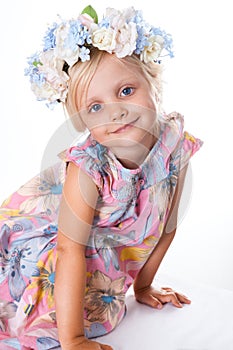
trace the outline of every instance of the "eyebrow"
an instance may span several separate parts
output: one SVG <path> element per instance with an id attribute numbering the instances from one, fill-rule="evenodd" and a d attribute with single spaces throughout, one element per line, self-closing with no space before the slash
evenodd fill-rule
<path id="1" fill-rule="evenodd" d="M 86 99 L 85 103 L 86 107 L 88 107 L 94 103 L 92 102 L 95 102 L 99 100 L 100 99 L 96 96 L 92 96 L 91 98 L 87 99 Z"/>

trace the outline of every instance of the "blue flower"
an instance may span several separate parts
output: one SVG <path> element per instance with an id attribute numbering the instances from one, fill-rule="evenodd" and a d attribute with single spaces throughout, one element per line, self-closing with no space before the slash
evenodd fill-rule
<path id="1" fill-rule="evenodd" d="M 138 36 L 136 42 L 136 47 L 135 52 L 136 54 L 140 54 L 148 44 L 148 40 L 146 35 L 145 34 L 145 29 L 142 27 L 138 25 L 137 26 L 137 32 Z"/>
<path id="2" fill-rule="evenodd" d="M 55 48 L 56 44 L 56 36 L 54 34 L 55 30 L 57 29 L 58 25 L 57 23 L 54 23 L 52 27 L 53 28 L 48 28 L 48 29 L 45 35 L 43 40 L 44 42 L 44 51 L 47 51 L 51 49 Z"/>
<path id="3" fill-rule="evenodd" d="M 143 20 L 143 18 L 142 11 L 137 10 L 135 15 L 132 21 L 136 23 L 137 24 L 141 24 L 146 22 Z"/>
<path id="4" fill-rule="evenodd" d="M 79 56 L 82 62 L 84 62 L 90 60 L 90 54 L 89 56 L 90 51 L 89 49 L 84 47 L 83 45 L 80 50 Z"/>
<path id="5" fill-rule="evenodd" d="M 46 103 L 46 106 L 51 110 L 52 110 L 60 103 L 58 101 L 54 101 L 52 102 Z"/>
<path id="6" fill-rule="evenodd" d="M 86 47 L 82 46 L 86 44 L 84 43 L 91 44 L 91 37 L 90 33 L 86 27 L 82 25 L 80 21 L 71 20 L 69 23 L 70 26 L 68 35 L 66 39 L 66 47 L 74 51 L 78 50 L 77 49 L 77 46 L 81 46 L 79 47 L 84 48 Z"/>
<path id="7" fill-rule="evenodd" d="M 166 33 L 165 31 L 158 28 L 153 27 L 152 30 L 153 35 L 158 35 L 162 37 L 164 41 L 163 47 L 168 53 L 171 58 L 175 57 L 174 56 L 174 54 L 172 50 L 173 44 L 173 40 L 171 35 Z"/>
<path id="8" fill-rule="evenodd" d="M 30 80 L 31 83 L 35 83 L 36 84 L 40 87 L 45 83 L 46 79 L 45 80 L 45 75 L 39 71 L 38 66 L 41 65 L 41 64 L 38 52 L 29 57 L 28 60 L 28 66 L 25 70 L 24 72 L 25 76 L 29 76 Z"/>
<path id="9" fill-rule="evenodd" d="M 90 36 L 86 29 L 86 27 L 82 26 L 82 29 L 79 34 L 79 38 L 78 42 L 77 42 L 79 46 L 80 46 L 84 45 L 87 38 L 91 39 L 90 38 Z"/>
<path id="10" fill-rule="evenodd" d="M 100 23 L 99 22 L 99 27 L 102 28 L 109 28 L 110 24 L 109 20 L 105 17 L 105 19 L 104 17 Z"/>
<path id="11" fill-rule="evenodd" d="M 83 45 L 84 43 L 84 41 L 81 33 L 82 31 L 82 27 L 81 22 L 77 21 L 70 21 L 70 27 L 68 35 L 66 39 L 66 46 L 72 50 L 74 50 L 74 52 L 77 48 L 77 45 Z"/>

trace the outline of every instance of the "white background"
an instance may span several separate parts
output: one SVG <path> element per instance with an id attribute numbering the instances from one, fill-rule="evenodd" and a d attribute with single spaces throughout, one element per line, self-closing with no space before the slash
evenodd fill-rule
<path id="1" fill-rule="evenodd" d="M 164 104 L 167 112 L 178 111 L 185 116 L 186 129 L 203 140 L 205 144 L 192 160 L 193 185 L 191 202 L 183 220 L 179 226 L 176 237 L 161 267 L 161 271 L 182 279 L 233 290 L 233 276 L 232 272 L 233 262 L 233 219 L 232 150 L 232 83 L 233 79 L 232 20 L 231 2 L 226 0 L 197 0 L 193 1 L 181 0 L 164 0 L 156 1 L 151 4 L 151 0 L 117 0 L 92 2 L 101 18 L 106 6 L 122 8 L 133 5 L 137 9 L 142 9 L 145 17 L 149 22 L 162 27 L 173 35 L 175 46 L 175 58 L 166 63 L 164 94 Z M 56 20 L 57 13 L 65 18 L 76 17 L 89 2 L 73 0 L 44 0 L 36 1 L 26 0 L 5 2 L 0 14 L 1 44 L 1 78 L 0 82 L 1 104 L 1 119 L 0 136 L 1 158 L 0 183 L 0 202 L 6 197 L 40 171 L 45 150 L 54 133 L 61 138 L 55 137 L 57 150 L 62 150 L 68 139 L 72 140 L 73 132 L 68 130 L 67 135 L 63 136 L 58 132 L 66 120 L 61 107 L 52 112 L 47 109 L 42 102 L 37 102 L 30 90 L 28 78 L 23 76 L 27 56 L 40 49 L 41 41 L 48 24 Z"/>

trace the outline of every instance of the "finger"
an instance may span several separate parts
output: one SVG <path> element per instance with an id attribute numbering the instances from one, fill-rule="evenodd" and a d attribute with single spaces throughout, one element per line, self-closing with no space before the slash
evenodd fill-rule
<path id="1" fill-rule="evenodd" d="M 160 309 L 162 309 L 163 305 L 156 297 L 151 294 L 145 294 L 147 295 L 143 295 L 140 299 L 138 297 L 137 299 L 139 302 L 147 305 L 153 308 Z"/>
<path id="2" fill-rule="evenodd" d="M 114 349 L 110 346 L 105 344 L 101 344 L 101 350 L 112 350 Z"/>
<path id="3" fill-rule="evenodd" d="M 89 346 L 85 347 L 85 349 L 106 350 L 112 350 L 114 349 L 110 346 L 106 344 L 102 344 L 98 342 L 94 341 L 89 341 L 87 345 Z M 91 349 L 90 347 L 91 344 Z M 84 346 L 83 349 L 84 350 Z"/>
<path id="4" fill-rule="evenodd" d="M 183 306 L 176 295 L 176 293 L 174 292 L 167 292 L 166 294 L 162 295 L 161 294 L 160 300 L 162 303 L 166 303 L 170 302 L 175 306 L 179 308 L 182 308 Z"/>
<path id="5" fill-rule="evenodd" d="M 163 308 L 163 304 L 158 300 L 160 299 L 158 299 L 152 295 L 149 297 L 151 297 L 150 300 L 151 304 L 150 306 L 154 308 L 159 309 L 159 310 Z"/>
<path id="6" fill-rule="evenodd" d="M 190 304 L 191 302 L 191 301 L 188 297 L 183 294 L 176 292 L 172 289 L 168 287 L 163 287 L 162 290 L 167 292 L 171 292 L 175 293 L 178 299 L 181 303 Z"/>
<path id="7" fill-rule="evenodd" d="M 174 290 L 172 288 L 168 287 L 162 287 L 161 290 L 164 291 L 170 292 L 174 292 Z"/>
<path id="8" fill-rule="evenodd" d="M 177 297 L 181 303 L 188 304 L 192 303 L 191 302 L 191 300 L 186 296 L 182 294 L 178 293 L 176 293 Z"/>

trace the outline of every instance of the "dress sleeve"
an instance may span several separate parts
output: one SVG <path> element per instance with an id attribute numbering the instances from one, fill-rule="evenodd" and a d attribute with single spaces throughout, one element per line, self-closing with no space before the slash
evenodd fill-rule
<path id="1" fill-rule="evenodd" d="M 77 146 L 73 146 L 66 151 L 64 156 L 63 159 L 67 164 L 70 162 L 74 163 L 77 166 L 92 179 L 99 189 L 100 190 L 102 189 L 103 183 L 103 182 L 100 170 L 100 163 L 101 163 L 98 157 L 97 150 L 91 143 L 88 139 L 85 143 L 76 145 Z"/>
<path id="2" fill-rule="evenodd" d="M 167 125 L 165 129 L 166 131 L 166 140 L 164 141 L 169 149 L 170 153 L 170 160 L 174 166 L 176 166 L 177 170 L 180 170 L 187 165 L 190 159 L 201 147 L 203 143 L 200 139 L 195 137 L 190 133 L 184 130 L 184 120 L 183 116 L 175 112 L 168 115 Z"/>

